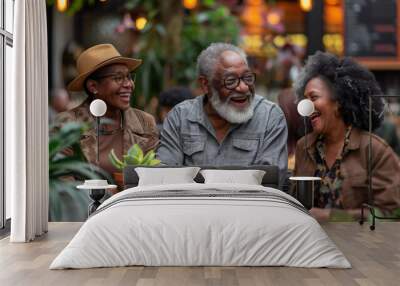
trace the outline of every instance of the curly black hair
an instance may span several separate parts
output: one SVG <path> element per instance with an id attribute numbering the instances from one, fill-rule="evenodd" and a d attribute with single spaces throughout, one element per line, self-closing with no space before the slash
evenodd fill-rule
<path id="1" fill-rule="evenodd" d="M 309 57 L 305 66 L 294 84 L 295 91 L 299 100 L 304 98 L 305 87 L 310 80 L 317 77 L 325 81 L 332 91 L 332 99 L 338 102 L 340 107 L 339 111 L 346 125 L 351 124 L 355 127 L 365 130 L 369 130 L 369 95 L 381 95 L 382 92 L 373 74 L 350 58 L 346 57 L 341 60 L 332 54 L 318 51 L 313 55 Z M 384 102 L 382 98 L 372 96 L 372 128 L 373 130 L 380 126 L 384 118 Z"/>

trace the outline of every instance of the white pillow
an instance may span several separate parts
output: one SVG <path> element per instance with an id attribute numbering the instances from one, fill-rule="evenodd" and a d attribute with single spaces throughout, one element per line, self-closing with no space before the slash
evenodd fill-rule
<path id="1" fill-rule="evenodd" d="M 257 185 L 261 185 L 264 176 L 266 172 L 261 170 L 223 170 L 211 169 L 201 170 L 200 172 L 204 178 L 206 183 L 229 183 L 242 184 Z"/>
<path id="2" fill-rule="evenodd" d="M 193 179 L 195 178 L 200 169 L 199 167 L 193 167 L 171 168 L 147 168 L 139 167 L 134 169 L 138 175 L 139 179 L 138 186 L 158 185 L 173 184 L 195 183 Z"/>

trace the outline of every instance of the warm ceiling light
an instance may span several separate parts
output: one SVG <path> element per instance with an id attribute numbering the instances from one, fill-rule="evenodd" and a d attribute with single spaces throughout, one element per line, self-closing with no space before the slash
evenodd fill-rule
<path id="1" fill-rule="evenodd" d="M 275 45 L 280 48 L 281 47 L 283 47 L 285 45 L 286 41 L 286 39 L 282 36 L 276 36 L 273 40 L 274 45 Z"/>
<path id="2" fill-rule="evenodd" d="M 106 2 L 108 0 L 98 0 L 101 2 Z"/>
<path id="3" fill-rule="evenodd" d="M 144 17 L 140 17 L 136 19 L 135 24 L 137 29 L 140 30 L 144 29 L 144 27 L 145 27 L 147 23 L 147 19 Z"/>
<path id="4" fill-rule="evenodd" d="M 332 6 L 336 6 L 340 4 L 339 1 L 340 0 L 325 0 L 325 4 L 328 5 Z"/>
<path id="5" fill-rule="evenodd" d="M 68 6 L 68 0 L 57 0 L 56 5 L 57 10 L 60 12 L 65 12 L 67 10 Z"/>
<path id="6" fill-rule="evenodd" d="M 187 9 L 192 9 L 196 8 L 196 7 L 198 3 L 198 1 L 196 0 L 183 0 L 183 6 Z"/>
<path id="7" fill-rule="evenodd" d="M 313 3 L 313 1 L 311 0 L 300 0 L 300 6 L 303 11 L 308 12 L 312 9 Z"/>
<path id="8" fill-rule="evenodd" d="M 263 1 L 261 0 L 247 0 L 247 4 L 251 5 L 255 5 L 258 6 L 263 4 Z"/>
<path id="9" fill-rule="evenodd" d="M 279 24 L 281 20 L 281 16 L 278 12 L 274 11 L 269 13 L 268 13 L 267 17 L 267 21 L 269 24 L 274 26 L 275 25 Z"/>

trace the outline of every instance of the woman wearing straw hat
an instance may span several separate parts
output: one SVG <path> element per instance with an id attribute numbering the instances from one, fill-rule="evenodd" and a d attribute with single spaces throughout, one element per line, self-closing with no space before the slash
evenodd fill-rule
<path id="1" fill-rule="evenodd" d="M 80 143 L 83 152 L 87 160 L 92 163 L 96 163 L 96 141 L 95 120 L 89 110 L 90 103 L 95 99 L 104 100 L 107 106 L 105 117 L 106 124 L 101 124 L 100 128 L 99 149 L 99 166 L 111 174 L 117 171 L 107 157 L 112 148 L 120 159 L 134 143 L 138 143 L 144 152 L 157 148 L 159 140 L 155 121 L 153 116 L 135 108 L 130 108 L 130 98 L 135 86 L 133 71 L 141 64 L 141 60 L 122 57 L 112 44 L 101 44 L 92 47 L 82 52 L 77 61 L 78 76 L 71 81 L 67 87 L 69 91 L 85 91 L 88 97 L 80 106 L 58 115 L 58 121 L 62 123 L 76 121 L 90 123 L 93 127 L 82 136 Z"/>

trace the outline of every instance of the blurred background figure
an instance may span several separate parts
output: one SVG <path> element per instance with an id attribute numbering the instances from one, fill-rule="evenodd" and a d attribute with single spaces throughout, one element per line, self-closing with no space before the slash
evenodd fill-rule
<path id="1" fill-rule="evenodd" d="M 51 91 L 49 101 L 49 123 L 53 123 L 55 119 L 57 114 L 61 112 L 67 111 L 70 103 L 70 96 L 68 92 L 64 89 L 62 88 L 58 88 Z"/>
<path id="2" fill-rule="evenodd" d="M 287 146 L 288 154 L 288 172 L 284 183 L 282 187 L 282 191 L 289 192 L 290 187 L 290 183 L 289 178 L 293 173 L 294 168 L 295 164 L 295 151 L 296 145 L 298 140 L 305 135 L 305 130 L 304 121 L 297 111 L 296 95 L 292 88 L 287 88 L 281 90 L 278 95 L 278 103 L 284 114 L 286 119 L 288 130 Z M 310 130 L 311 128 L 306 129 Z"/>
<path id="3" fill-rule="evenodd" d="M 268 58 L 265 63 L 265 69 L 262 73 L 265 80 L 264 84 L 266 85 L 265 95 L 268 99 L 275 102 L 279 102 L 278 98 L 284 89 L 290 89 L 300 73 L 303 63 L 305 55 L 304 48 L 294 44 L 288 39 L 286 39 L 286 43 L 280 47 L 276 46 L 276 56 Z M 283 92 L 284 96 L 288 92 Z M 258 90 L 256 91 L 261 94 Z"/>
<path id="4" fill-rule="evenodd" d="M 304 53 L 301 48 L 292 44 L 288 42 L 283 47 L 278 50 L 277 61 L 278 67 L 276 80 L 278 81 L 283 88 L 291 86 L 292 84 L 297 78 L 301 70 Z"/>
<path id="5" fill-rule="evenodd" d="M 400 113 L 399 113 L 392 115 L 392 120 L 394 124 L 395 124 L 397 137 L 400 138 Z"/>
<path id="6" fill-rule="evenodd" d="M 163 123 L 165 118 L 170 110 L 176 105 L 186 100 L 195 98 L 192 92 L 189 88 L 179 86 L 177 87 L 173 87 L 163 91 L 159 95 L 159 109 L 158 113 L 159 117 L 159 121 L 157 125 L 161 133 Z"/>
<path id="7" fill-rule="evenodd" d="M 293 170 L 295 162 L 295 152 L 296 144 L 299 139 L 305 135 L 305 130 L 304 121 L 297 111 L 296 97 L 295 93 L 292 88 L 288 88 L 281 91 L 278 96 L 278 103 L 280 107 L 284 113 L 286 120 L 288 128 L 288 138 L 287 142 L 288 154 L 288 170 Z"/>
<path id="8" fill-rule="evenodd" d="M 395 118 L 392 119 L 390 114 L 386 114 L 385 119 L 380 127 L 375 130 L 374 129 L 374 133 L 386 141 L 397 155 L 400 156 L 400 143 L 395 122 Z"/>

